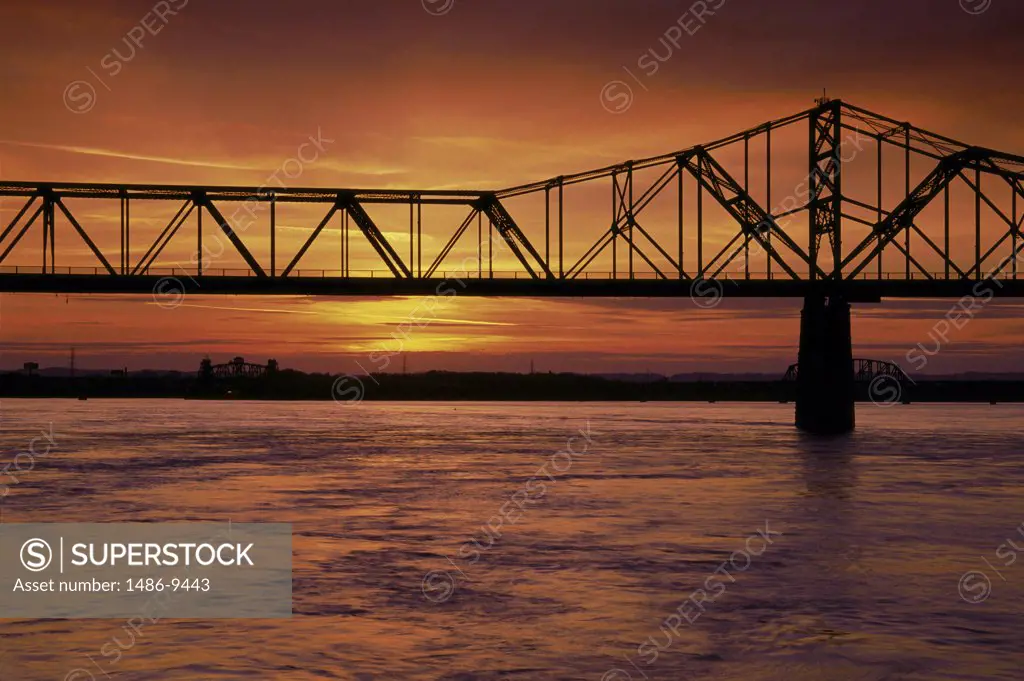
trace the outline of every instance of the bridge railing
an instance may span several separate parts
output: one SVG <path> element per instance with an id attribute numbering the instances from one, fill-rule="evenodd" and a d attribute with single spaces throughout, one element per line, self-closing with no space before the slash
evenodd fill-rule
<path id="1" fill-rule="evenodd" d="M 201 275 L 196 268 L 168 267 L 150 267 L 132 276 L 185 277 L 256 277 L 255 273 L 249 268 L 204 268 Z M 293 270 L 288 274 L 288 278 L 366 278 L 395 279 L 394 273 L 386 269 L 349 269 L 347 275 L 340 269 L 328 269 L 306 268 Z M 0 274 L 34 274 L 55 275 L 110 276 L 103 267 L 52 267 L 43 272 L 41 266 L 13 265 L 1 265 Z M 957 280 L 961 279 L 955 273 L 935 272 L 911 272 L 908 279 L 906 272 L 861 272 L 854 278 L 859 281 L 868 280 L 892 281 Z M 431 279 L 512 279 L 527 280 L 532 278 L 528 272 L 510 270 L 478 271 L 453 270 L 433 272 Z M 618 273 L 594 271 L 586 271 L 575 276 L 575 280 L 655 280 L 661 278 L 659 274 L 652 272 Z M 721 281 L 751 281 L 786 280 L 786 274 L 758 272 L 723 272 L 717 277 Z M 1024 272 L 1003 271 L 996 278 L 1003 280 L 1012 280 L 1024 277 Z M 678 278 L 669 274 L 668 279 Z"/>

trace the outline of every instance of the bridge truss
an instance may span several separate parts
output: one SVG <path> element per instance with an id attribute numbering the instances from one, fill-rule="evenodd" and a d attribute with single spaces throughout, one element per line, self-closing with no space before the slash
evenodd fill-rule
<path id="1" fill-rule="evenodd" d="M 872 359 L 853 358 L 853 380 L 858 383 L 869 383 L 881 377 L 888 377 L 901 384 L 913 383 L 900 366 L 892 362 Z M 798 380 L 799 372 L 799 364 L 795 364 L 789 366 L 783 378 L 784 382 L 794 382 Z"/>
<path id="2" fill-rule="evenodd" d="M 0 199 L 17 201 L 15 214 L 0 229 L 0 291 L 144 292 L 171 276 L 181 287 L 211 293 L 428 293 L 445 279 L 473 280 L 469 293 L 515 295 L 677 295 L 701 281 L 714 281 L 734 295 L 801 295 L 811 286 L 841 286 L 871 299 L 886 295 L 961 295 L 985 279 L 1006 280 L 1006 292 L 1015 292 L 1023 219 L 1019 206 L 1024 198 L 1024 157 L 972 146 L 837 100 L 820 100 L 814 108 L 689 149 L 499 190 L 385 190 L 0 182 Z M 283 250 L 279 211 L 299 204 L 312 216 L 301 237 Z M 140 238 L 137 216 L 155 203 L 163 207 L 170 218 Z M 380 264 L 380 269 L 353 269 L 353 252 L 360 247 Z M 779 161 L 778 138 L 803 139 L 803 160 L 794 157 L 791 143 Z M 386 225 L 374 213 L 383 206 L 390 210 Z M 174 247 L 188 257 L 168 258 Z M 444 218 L 430 218 L 440 208 Z"/>

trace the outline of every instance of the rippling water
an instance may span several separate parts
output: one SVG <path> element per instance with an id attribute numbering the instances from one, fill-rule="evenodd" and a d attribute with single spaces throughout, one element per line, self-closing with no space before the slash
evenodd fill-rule
<path id="1" fill-rule="evenodd" d="M 2 403 L 4 464 L 50 424 L 57 446 L 14 483 L 2 504 L 3 522 L 222 521 L 294 524 L 294 617 L 289 620 L 161 620 L 130 636 L 123 621 L 0 620 L 0 680 L 388 679 L 507 680 L 743 679 L 749 681 L 1020 679 L 1024 655 L 1024 562 L 1005 542 L 1024 548 L 1024 408 L 1013 406 L 860 406 L 858 432 L 840 439 L 811 439 L 792 429 L 792 405 L 614 404 L 388 404 L 7 400 Z M 122 651 L 119 660 L 100 651 L 115 638 Z"/>

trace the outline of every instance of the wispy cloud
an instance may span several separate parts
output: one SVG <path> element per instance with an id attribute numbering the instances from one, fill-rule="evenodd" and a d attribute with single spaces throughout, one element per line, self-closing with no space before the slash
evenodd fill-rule
<path id="1" fill-rule="evenodd" d="M 268 172 L 281 163 L 280 159 L 263 159 L 258 162 L 242 163 L 205 159 L 192 159 L 146 154 L 130 153 L 111 149 L 73 145 L 52 144 L 26 141 L 0 139 L 0 145 L 5 145 L 82 155 L 141 162 L 180 166 L 230 170 L 237 170 L 264 173 Z M 408 169 L 366 162 L 347 161 L 336 159 L 319 159 L 317 165 L 319 170 L 348 175 L 383 177 L 408 174 Z"/>
<path id="2" fill-rule="evenodd" d="M 227 306 L 220 306 L 202 305 L 186 303 L 181 303 L 175 307 L 184 307 L 215 310 L 248 312 L 257 313 L 312 315 L 316 316 L 321 315 L 321 312 L 300 310 L 272 308 L 231 307 Z M 149 305 L 157 305 L 157 302 L 148 302 Z"/>
<path id="3" fill-rule="evenodd" d="M 158 156 L 126 153 L 107 149 L 69 145 L 60 145 L 10 140 L 0 140 L 0 144 L 78 154 L 128 160 L 186 166 L 236 170 L 258 171 L 263 167 L 207 160 L 195 160 Z"/>
<path id="4" fill-rule="evenodd" d="M 429 318 L 429 322 L 449 326 L 461 326 L 465 325 L 470 326 L 517 326 L 517 324 L 510 322 L 499 322 L 479 320 L 451 319 L 441 318 Z"/>

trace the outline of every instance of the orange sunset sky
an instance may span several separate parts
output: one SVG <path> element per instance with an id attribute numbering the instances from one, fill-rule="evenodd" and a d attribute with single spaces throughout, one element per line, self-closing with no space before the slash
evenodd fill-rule
<path id="1" fill-rule="evenodd" d="M 1024 155 L 1020 69 L 1024 4 L 1013 0 L 776 0 L 706 0 L 715 9 L 669 50 L 661 38 L 694 8 L 690 0 L 295 0 L 291 2 L 5 0 L 0 9 L 0 180 L 23 181 L 261 185 L 313 135 L 332 140 L 289 186 L 380 188 L 500 188 L 688 147 L 809 108 L 825 87 L 831 96 L 972 144 Z M 701 309 L 690 300 L 513 299 L 453 298 L 403 344 L 410 371 L 432 368 L 536 370 L 781 373 L 795 360 L 801 300 L 726 299 L 714 310 Z M 415 298 L 190 297 L 172 310 L 157 305 L 151 296 L 1 295 L 0 304 L 1 367 L 64 365 L 73 345 L 78 366 L 194 369 L 206 353 L 221 362 L 234 355 L 306 370 L 348 372 L 385 343 L 419 303 Z M 1023 370 L 1021 302 L 996 300 L 952 338 L 927 372 Z M 854 355 L 900 361 L 931 329 L 955 301 L 894 301 L 854 307 Z M 599 206 L 580 199 L 565 249 L 579 256 L 607 225 L 610 198 L 602 193 Z M 793 139 L 779 138 L 777 197 L 806 173 L 806 128 Z M 117 212 L 69 204 L 116 263 Z M 324 211 L 281 216 L 280 251 L 293 253 Z M 378 221 L 401 252 L 408 250 L 407 222 L 384 212 Z M 617 79 L 632 87 L 631 104 L 612 112 L 601 91 Z M 155 236 L 174 208 L 167 214 L 140 214 L 139 238 Z M 433 258 L 457 224 L 426 232 L 423 248 Z M 58 257 L 57 265 L 95 264 L 79 242 Z M 336 267 L 336 253 L 327 248 L 310 253 L 303 267 Z M 188 239 L 169 250 L 164 265 L 188 261 Z M 652 75 L 637 66 L 652 47 L 664 60 Z M 266 232 L 256 227 L 245 238 L 256 253 L 266 253 Z M 5 227 L 24 202 L 0 201 L 0 226 Z M 736 227 L 714 217 L 705 229 L 728 240 Z M 383 269 L 365 250 L 353 255 L 352 268 Z M 242 267 L 239 257 L 225 252 L 211 267 Z M 5 265 L 35 262 L 31 254 L 14 251 Z M 66 225 L 58 228 L 58 243 L 74 241 Z M 860 162 L 874 169 L 873 151 L 866 151 Z M 511 269 L 511 261 L 499 255 L 495 269 Z M 956 227 L 960 243 L 974 224 Z"/>

